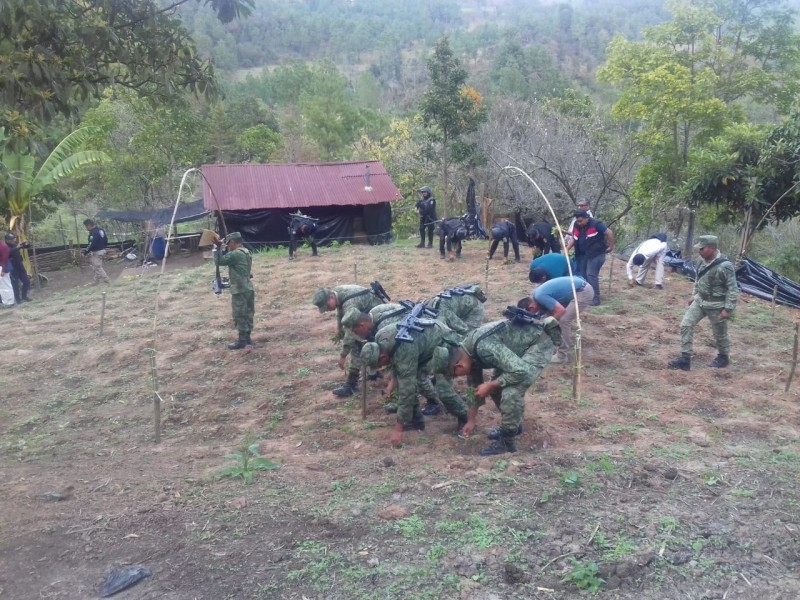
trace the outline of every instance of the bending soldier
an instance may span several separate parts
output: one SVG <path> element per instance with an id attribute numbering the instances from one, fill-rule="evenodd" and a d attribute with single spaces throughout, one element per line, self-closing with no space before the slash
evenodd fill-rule
<path id="1" fill-rule="evenodd" d="M 346 359 L 350 355 L 350 363 L 347 370 L 346 383 L 331 390 L 333 394 L 340 397 L 350 396 L 356 391 L 361 367 L 361 349 L 364 343 L 356 339 L 352 331 L 343 327 L 342 320 L 344 313 L 353 306 L 362 312 L 367 312 L 385 301 L 378 297 L 373 289 L 355 285 L 342 285 L 332 289 L 324 288 L 318 288 L 312 300 L 312 304 L 316 305 L 321 313 L 337 310 L 337 336 L 342 337 L 342 348 L 338 363 L 339 369 L 345 369 Z"/>
<path id="2" fill-rule="evenodd" d="M 438 319 L 459 335 L 464 336 L 470 331 L 480 326 L 484 320 L 484 304 L 487 298 L 478 284 L 470 284 L 444 290 L 425 303 L 427 307 L 438 312 Z"/>
<path id="3" fill-rule="evenodd" d="M 553 234 L 553 226 L 546 220 L 531 224 L 526 233 L 529 246 L 533 248 L 534 258 L 538 255 L 544 255 L 548 253 L 558 253 L 562 250 L 557 236 Z"/>
<path id="4" fill-rule="evenodd" d="M 509 249 L 509 241 L 513 247 L 515 258 L 515 262 L 520 262 L 520 255 L 518 238 L 516 228 L 514 224 L 507 220 L 502 221 L 494 224 L 491 229 L 492 233 L 492 243 L 487 258 L 491 260 L 501 240 L 503 241 L 503 248 L 504 258 L 508 259 Z"/>
<path id="5" fill-rule="evenodd" d="M 301 214 L 293 214 L 288 228 L 289 238 L 289 255 L 290 261 L 296 257 L 296 252 L 299 238 L 309 243 L 312 250 L 312 256 L 318 256 L 317 247 L 314 236 L 318 227 L 318 220 Z"/>
<path id="6" fill-rule="evenodd" d="M 468 230 L 461 218 L 452 218 L 443 220 L 440 224 L 439 237 L 439 244 L 440 258 L 445 260 L 445 244 L 450 260 L 454 259 L 453 251 L 455 248 L 455 258 L 461 258 L 462 246 L 462 241 L 467 238 Z"/>

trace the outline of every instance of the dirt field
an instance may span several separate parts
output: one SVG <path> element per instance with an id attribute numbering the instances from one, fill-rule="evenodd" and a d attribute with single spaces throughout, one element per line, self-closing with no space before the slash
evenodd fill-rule
<path id="1" fill-rule="evenodd" d="M 800 597 L 800 522 L 797 478 L 800 471 L 798 383 L 784 393 L 798 313 L 744 296 L 732 324 L 733 364 L 725 371 L 704 367 L 715 355 L 707 322 L 698 327 L 694 370 L 671 372 L 663 367 L 678 352 L 678 325 L 692 285 L 679 276 L 668 276 L 665 291 L 626 288 L 623 261 L 615 261 L 610 293 L 608 262 L 601 282 L 605 302 L 585 315 L 582 394 L 573 400 L 571 368 L 562 364 L 548 367 L 530 394 L 518 453 L 482 459 L 476 452 L 487 443 L 483 431 L 499 423 L 499 414 L 487 405 L 479 414 L 479 430 L 469 441 L 454 437 L 452 417 L 429 417 L 426 432 L 407 434 L 405 447 L 393 450 L 387 443 L 393 417 L 384 413 L 380 382 L 370 386 L 368 421 L 361 421 L 359 399 L 336 399 L 329 390 L 344 380 L 336 365 L 333 314 L 320 315 L 310 301 L 316 286 L 380 280 L 393 298 L 423 298 L 453 284 L 488 281 L 487 318 L 499 318 L 501 309 L 528 292 L 527 265 L 492 261 L 486 273 L 485 243 L 469 241 L 459 262 L 438 261 L 436 250 L 418 250 L 405 245 L 324 249 L 316 260 L 305 250 L 291 263 L 281 251 L 255 256 L 256 313 L 255 347 L 232 353 L 224 345 L 233 338 L 229 297 L 211 293 L 212 266 L 175 262 L 161 280 L 154 271 L 140 277 L 123 274 L 109 287 L 86 286 L 90 273 L 76 270 L 53 280 L 34 302 L 0 312 L 3 329 L 0 416 L 0 600 L 97 598 L 103 580 L 115 566 L 148 566 L 153 576 L 114 597 L 126 599 L 207 600 L 238 599 L 559 599 L 592 596 L 631 599 L 795 599 Z M 237 462 L 225 458 L 244 442 L 256 442 L 262 455 L 282 464 L 277 470 L 255 473 L 253 484 L 212 474 Z M 153 323 L 158 389 L 163 401 L 163 441 L 153 443 Z M 101 291 L 107 291 L 105 330 L 99 335 Z"/>

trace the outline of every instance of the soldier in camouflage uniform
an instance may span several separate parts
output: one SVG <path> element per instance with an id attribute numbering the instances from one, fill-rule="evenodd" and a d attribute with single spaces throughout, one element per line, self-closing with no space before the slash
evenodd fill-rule
<path id="1" fill-rule="evenodd" d="M 332 390 L 333 394 L 340 397 L 351 396 L 357 389 L 359 374 L 362 364 L 360 356 L 363 343 L 357 339 L 351 330 L 344 330 L 342 323 L 342 318 L 346 310 L 353 307 L 365 313 L 383 302 L 372 289 L 356 285 L 342 285 L 331 289 L 319 288 L 312 299 L 312 303 L 318 307 L 321 313 L 333 310 L 337 310 L 337 336 L 342 336 L 342 347 L 338 364 L 340 369 L 344 369 L 347 356 L 351 355 L 346 382 Z"/>
<path id="2" fill-rule="evenodd" d="M 421 331 L 408 331 L 414 341 L 403 341 L 396 339 L 399 330 L 397 324 L 384 327 L 375 335 L 375 342 L 366 343 L 362 352 L 363 361 L 369 366 L 385 366 L 391 364 L 393 373 L 398 382 L 398 402 L 397 423 L 392 432 L 390 440 L 395 447 L 402 443 L 402 431 L 423 431 L 425 427 L 424 418 L 419 407 L 417 392 L 417 383 L 421 376 L 427 376 L 430 371 L 429 363 L 433 357 L 436 348 L 442 346 L 456 347 L 459 337 L 442 323 L 431 319 L 420 319 L 416 322 L 421 324 Z M 458 430 L 466 423 L 467 413 L 466 407 L 457 396 L 446 394 L 440 398 L 448 412 L 458 418 Z M 442 384 L 437 377 L 437 393 Z"/>
<path id="3" fill-rule="evenodd" d="M 484 320 L 484 305 L 486 298 L 479 285 L 471 284 L 444 290 L 430 300 L 426 302 L 426 306 L 438 312 L 438 319 L 443 322 L 451 329 L 463 337 L 472 330 L 480 326 Z"/>
<path id="4" fill-rule="evenodd" d="M 212 251 L 215 265 L 228 266 L 233 319 L 238 332 L 238 339 L 228 344 L 228 348 L 233 350 L 240 349 L 252 344 L 251 337 L 254 318 L 254 288 L 251 281 L 252 257 L 248 249 L 242 246 L 242 235 L 238 232 L 232 232 L 227 237 L 227 253 L 220 255 L 219 248 L 221 241 L 216 241 Z"/>
<path id="5" fill-rule="evenodd" d="M 342 325 L 353 332 L 360 340 L 374 341 L 376 333 L 383 327 L 397 324 L 412 310 L 407 306 L 396 303 L 388 303 L 376 306 L 367 313 L 363 313 L 354 307 L 349 308 L 342 318 Z M 418 382 L 419 393 L 427 399 L 427 406 L 421 410 L 423 414 L 440 414 L 436 391 L 430 378 L 427 374 L 421 373 Z M 396 381 L 393 376 L 385 394 L 387 398 L 391 396 L 392 391 L 396 386 Z M 390 403 L 387 407 L 388 412 L 393 413 L 397 411 L 397 407 Z M 435 413 L 430 408 L 436 407 Z"/>
<path id="6" fill-rule="evenodd" d="M 681 356 L 667 363 L 670 369 L 690 370 L 694 328 L 705 316 L 710 320 L 718 356 L 707 365 L 714 368 L 723 368 L 729 366 L 730 341 L 727 328 L 729 316 L 734 312 L 739 295 L 734 267 L 730 260 L 718 251 L 718 237 L 710 235 L 699 236 L 696 246 L 702 261 L 695 265 L 697 273 L 689 306 L 681 322 Z"/>
<path id="7" fill-rule="evenodd" d="M 463 429 L 463 435 L 469 436 L 475 427 L 478 408 L 484 404 L 486 396 L 491 396 L 501 413 L 501 425 L 499 430 L 493 430 L 489 436 L 493 443 L 479 452 L 484 456 L 516 451 L 514 437 L 521 433 L 525 404 L 525 393 L 537 379 L 541 372 L 550 362 L 553 349 L 561 343 L 561 332 L 557 321 L 551 317 L 546 317 L 538 323 L 524 324 L 509 320 L 497 321 L 483 325 L 469 334 L 458 349 L 450 353 L 450 368 L 453 376 L 467 375 L 469 385 L 475 388 L 474 395 L 468 401 L 468 420 Z M 483 370 L 490 368 L 494 370 L 491 381 L 484 383 Z"/>

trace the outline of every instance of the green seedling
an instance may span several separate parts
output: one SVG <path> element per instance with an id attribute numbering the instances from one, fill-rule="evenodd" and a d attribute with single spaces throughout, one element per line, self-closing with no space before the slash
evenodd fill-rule
<path id="1" fill-rule="evenodd" d="M 598 571 L 598 565 L 593 561 L 584 563 L 571 557 L 572 568 L 568 574 L 562 579 L 562 583 L 571 583 L 582 590 L 586 590 L 592 593 L 598 593 L 602 585 L 605 581 L 597 575 Z"/>
<path id="2" fill-rule="evenodd" d="M 250 439 L 245 439 L 242 443 L 239 449 L 224 457 L 237 463 L 220 470 L 215 474 L 219 477 L 230 477 L 235 478 L 242 477 L 245 484 L 251 484 L 255 472 L 278 469 L 281 464 L 260 456 L 258 451 L 259 447 L 258 443 L 250 443 Z"/>

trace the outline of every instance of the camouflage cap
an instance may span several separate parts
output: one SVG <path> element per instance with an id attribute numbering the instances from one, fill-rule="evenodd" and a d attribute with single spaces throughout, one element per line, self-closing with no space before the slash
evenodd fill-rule
<path id="1" fill-rule="evenodd" d="M 233 232 L 229 234 L 228 234 L 226 238 L 226 242 L 236 241 L 240 242 L 243 240 L 242 236 L 240 232 Z"/>
<path id="2" fill-rule="evenodd" d="M 328 297 L 331 291 L 326 288 L 319 288 L 315 293 L 312 300 L 312 304 L 318 306 L 320 313 L 324 313 L 328 310 L 327 301 L 328 301 Z"/>
<path id="3" fill-rule="evenodd" d="M 381 349 L 377 343 L 373 342 L 369 342 L 362 347 L 360 356 L 362 363 L 368 367 L 373 368 L 377 367 Z"/>
<path id="4" fill-rule="evenodd" d="M 362 313 L 358 308 L 354 307 L 350 307 L 344 314 L 341 321 L 342 325 L 348 329 L 352 329 L 357 323 Z"/>
<path id="5" fill-rule="evenodd" d="M 711 235 L 703 235 L 698 237 L 697 244 L 693 247 L 696 249 L 700 249 L 706 246 L 711 246 L 718 247 L 718 237 Z"/>

